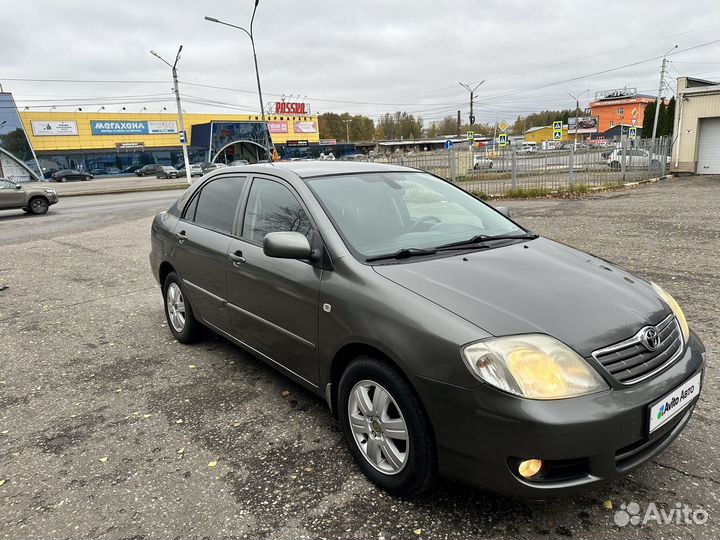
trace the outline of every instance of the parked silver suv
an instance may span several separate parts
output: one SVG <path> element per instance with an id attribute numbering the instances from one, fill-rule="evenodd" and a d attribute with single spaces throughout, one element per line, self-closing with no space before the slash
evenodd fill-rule
<path id="1" fill-rule="evenodd" d="M 19 208 L 28 213 L 37 214 L 43 214 L 47 212 L 50 206 L 58 202 L 58 197 L 55 189 L 40 187 L 36 185 L 27 185 L 19 184 L 0 177 L 0 210 Z"/>

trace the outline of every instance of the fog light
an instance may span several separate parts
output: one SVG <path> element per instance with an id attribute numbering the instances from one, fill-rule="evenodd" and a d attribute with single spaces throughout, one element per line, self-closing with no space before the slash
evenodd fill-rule
<path id="1" fill-rule="evenodd" d="M 521 462 L 518 467 L 518 471 L 521 476 L 525 478 L 531 478 L 539 473 L 543 465 L 543 461 L 539 459 L 529 459 Z"/>

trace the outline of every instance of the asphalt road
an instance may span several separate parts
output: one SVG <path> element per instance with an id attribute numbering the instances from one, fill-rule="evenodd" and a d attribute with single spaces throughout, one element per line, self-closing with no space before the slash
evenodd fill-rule
<path id="1" fill-rule="evenodd" d="M 62 236 L 76 232 L 91 230 L 103 226 L 109 226 L 139 218 L 144 218 L 170 206 L 183 192 L 183 190 L 153 192 L 121 193 L 109 195 L 91 195 L 80 197 L 60 197 L 59 203 L 51 206 L 47 214 L 40 216 L 28 215 L 20 209 L 10 210 L 0 210 L 0 244 L 23 242 L 41 237 L 45 238 Z"/>
<path id="2" fill-rule="evenodd" d="M 190 347 L 176 343 L 165 324 L 160 293 L 147 264 L 150 219 L 157 209 L 166 207 L 171 194 L 74 199 L 43 217 L 0 215 L 0 290 L 0 331 L 0 482 L 0 538 L 261 537 L 286 538 L 522 538 L 533 537 L 618 538 L 720 538 L 720 447 L 717 410 L 720 291 L 720 178 L 695 178 L 665 182 L 581 200 L 508 201 L 519 222 L 540 233 L 589 251 L 659 282 L 677 297 L 710 352 L 703 393 L 688 427 L 674 444 L 636 473 L 575 498 L 535 502 L 518 502 L 448 483 L 418 500 L 402 500 L 385 495 L 363 479 L 348 454 L 337 425 L 323 402 L 223 339 L 213 337 Z M 679 523 L 617 526 L 616 511 L 634 501 L 643 513 L 652 502 L 667 513 L 678 504 L 706 511 L 710 519 L 703 525 Z"/>

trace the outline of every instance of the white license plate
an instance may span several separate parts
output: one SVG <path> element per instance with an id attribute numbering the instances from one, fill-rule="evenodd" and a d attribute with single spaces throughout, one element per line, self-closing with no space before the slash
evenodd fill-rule
<path id="1" fill-rule="evenodd" d="M 649 431 L 651 432 L 661 427 L 683 410 L 699 395 L 701 383 L 701 373 L 699 373 L 668 394 L 656 403 L 650 407 L 650 414 Z"/>

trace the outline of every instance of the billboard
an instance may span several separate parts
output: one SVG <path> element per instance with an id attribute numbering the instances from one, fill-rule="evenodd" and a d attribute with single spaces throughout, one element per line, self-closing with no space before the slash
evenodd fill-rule
<path id="1" fill-rule="evenodd" d="M 178 133 L 176 121 L 119 121 L 91 120 L 91 130 L 93 135 L 126 135 L 167 134 Z"/>
<path id="2" fill-rule="evenodd" d="M 317 127 L 317 123 L 312 121 L 304 121 L 300 122 L 294 122 L 294 133 L 317 133 L 318 131 Z"/>
<path id="3" fill-rule="evenodd" d="M 39 121 L 32 121 L 32 131 L 34 136 L 77 136 L 78 132 L 77 123 L 74 121 L 51 121 L 41 120 Z"/>
<path id="4" fill-rule="evenodd" d="M 297 115 L 304 116 L 310 114 L 310 108 L 308 103 L 300 102 L 290 102 L 280 101 L 275 103 L 273 112 L 274 114 L 291 115 Z"/>
<path id="5" fill-rule="evenodd" d="M 288 122 L 284 121 L 269 121 L 268 126 L 270 133 L 288 133 Z"/>
<path id="6" fill-rule="evenodd" d="M 570 134 L 579 133 L 577 134 L 586 133 L 594 133 L 598 131 L 598 117 L 586 116 L 584 117 L 572 117 L 568 118 L 568 133 Z"/>

